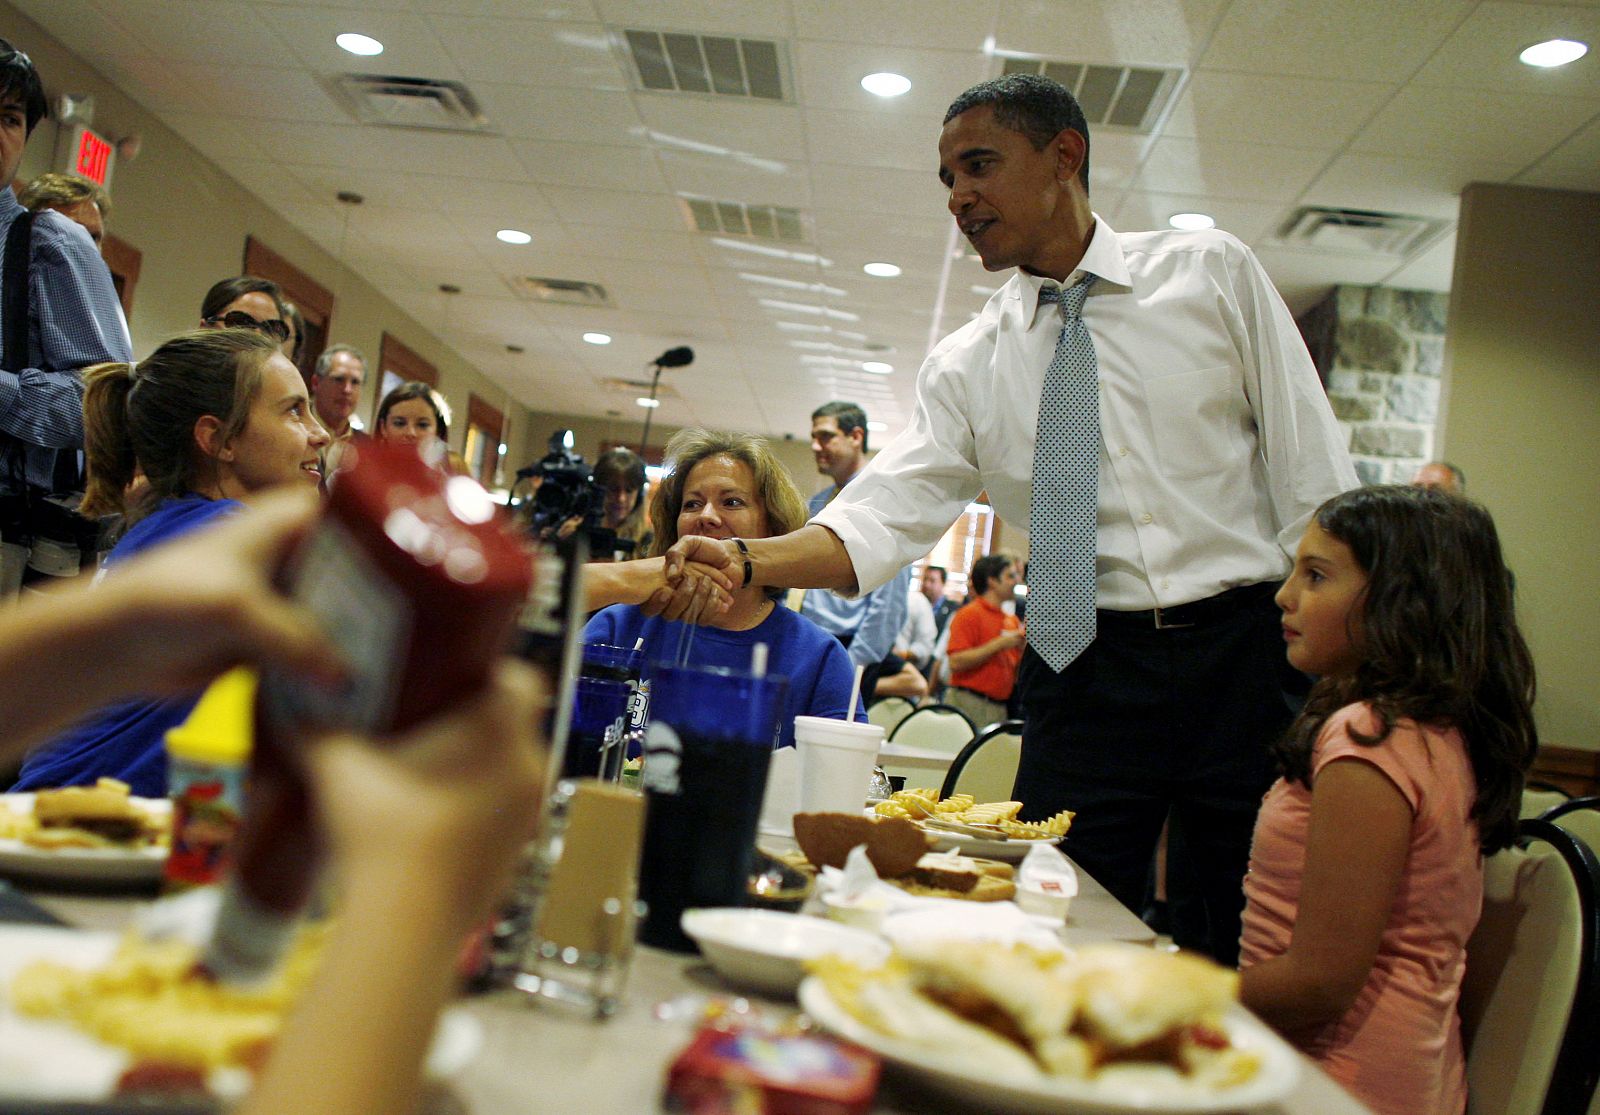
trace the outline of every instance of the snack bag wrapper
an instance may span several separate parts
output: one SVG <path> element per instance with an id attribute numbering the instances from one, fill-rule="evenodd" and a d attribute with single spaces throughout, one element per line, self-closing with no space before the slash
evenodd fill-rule
<path id="1" fill-rule="evenodd" d="M 1019 868 L 1017 876 L 1017 900 L 1019 907 L 1031 914 L 1065 920 L 1072 900 L 1078 893 L 1079 881 L 1074 866 L 1056 847 L 1041 844 L 1029 850 Z"/>

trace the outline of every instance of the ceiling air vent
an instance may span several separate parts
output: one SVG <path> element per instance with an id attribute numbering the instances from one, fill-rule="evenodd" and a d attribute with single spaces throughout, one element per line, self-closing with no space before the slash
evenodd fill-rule
<path id="1" fill-rule="evenodd" d="M 1153 132 L 1169 102 L 1183 72 L 1180 68 L 1166 68 L 1095 64 L 1027 57 L 1005 57 L 1002 74 L 1025 73 L 1048 77 L 1072 90 L 1091 126 L 1145 134 Z"/>
<path id="2" fill-rule="evenodd" d="M 1417 216 L 1361 210 L 1323 207 L 1303 207 L 1292 214 L 1281 228 L 1274 242 L 1280 245 L 1354 254 L 1372 254 L 1404 256 L 1449 227 L 1448 221 Z"/>
<path id="3" fill-rule="evenodd" d="M 506 280 L 512 289 L 521 296 L 536 302 L 594 307 L 609 307 L 613 306 L 606 288 L 595 282 L 529 276 Z"/>
<path id="4" fill-rule="evenodd" d="M 363 74 L 342 74 L 330 82 L 331 92 L 358 121 L 381 126 L 474 132 L 487 130 L 490 124 L 473 94 L 461 82 Z"/>
<path id="5" fill-rule="evenodd" d="M 775 41 L 647 30 L 625 30 L 622 40 L 641 88 L 654 91 L 694 93 L 777 101 L 785 100 L 781 46 Z"/>
<path id="6" fill-rule="evenodd" d="M 681 197 L 690 217 L 697 231 L 718 235 L 732 235 L 778 242 L 805 242 L 806 235 L 801 211 L 791 207 L 756 205 L 694 197 Z"/>

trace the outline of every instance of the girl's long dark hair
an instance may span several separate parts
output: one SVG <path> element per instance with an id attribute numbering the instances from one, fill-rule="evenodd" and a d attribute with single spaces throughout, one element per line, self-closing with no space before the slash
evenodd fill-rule
<path id="1" fill-rule="evenodd" d="M 1369 579 L 1360 607 L 1361 663 L 1352 674 L 1320 679 L 1276 752 L 1286 778 L 1309 786 L 1312 747 L 1328 716 L 1350 703 L 1368 703 L 1379 719 L 1383 730 L 1370 738 L 1352 733 L 1357 743 L 1369 746 L 1382 742 L 1400 719 L 1457 728 L 1466 743 L 1476 778 L 1477 797 L 1473 810 L 1485 854 L 1510 846 L 1515 834 L 1525 774 L 1537 752 L 1538 738 L 1532 713 L 1535 679 L 1531 654 L 1515 620 L 1512 585 L 1492 519 L 1483 507 L 1462 497 L 1422 488 L 1384 486 L 1355 489 L 1325 502 L 1313 516 L 1323 532 L 1347 546 Z"/>

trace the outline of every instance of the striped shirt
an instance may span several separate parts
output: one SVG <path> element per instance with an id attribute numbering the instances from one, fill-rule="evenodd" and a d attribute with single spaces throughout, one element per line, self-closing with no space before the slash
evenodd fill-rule
<path id="1" fill-rule="evenodd" d="M 0 369 L 0 491 L 14 489 L 13 477 L 24 468 L 29 484 L 49 489 L 58 451 L 80 449 L 83 440 L 81 368 L 107 361 L 132 361 L 131 340 L 109 271 L 85 229 L 55 211 L 41 211 L 34 220 L 30 261 L 28 364 L 24 369 Z M 25 212 L 10 189 L 0 189 L 0 245 L 15 219 Z"/>

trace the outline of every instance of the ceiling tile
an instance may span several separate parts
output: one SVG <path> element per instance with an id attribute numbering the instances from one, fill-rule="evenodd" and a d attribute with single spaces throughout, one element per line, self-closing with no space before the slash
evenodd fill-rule
<path id="1" fill-rule="evenodd" d="M 1349 154 L 1338 157 L 1300 198 L 1306 204 L 1365 209 L 1450 219 L 1458 217 L 1460 191 L 1471 181 L 1507 181 L 1519 168 L 1519 164 L 1492 161 L 1488 152 L 1438 160 L 1399 158 L 1379 155 Z"/>
<path id="2" fill-rule="evenodd" d="M 270 26 L 267 6 L 226 0 L 119 0 L 107 9 L 115 13 L 115 20 L 131 30 L 140 43 L 169 60 L 224 65 L 234 63 L 269 65 L 291 55 L 291 45 Z"/>
<path id="3" fill-rule="evenodd" d="M 946 191 L 934 174 L 924 172 L 852 167 L 835 165 L 813 168 L 811 173 L 814 198 L 817 206 L 851 212 L 871 212 L 893 214 L 904 212 L 940 213 L 945 210 Z"/>
<path id="4" fill-rule="evenodd" d="M 643 93 L 636 96 L 637 111 L 644 125 L 634 138 L 663 150 L 683 151 L 727 159 L 732 164 L 750 164 L 753 159 L 786 168 L 804 155 L 805 135 L 801 113 L 792 105 L 751 103 L 690 95 Z"/>
<path id="5" fill-rule="evenodd" d="M 776 173 L 772 170 L 758 165 L 742 164 L 718 157 L 697 156 L 675 151 L 662 151 L 661 161 L 669 188 L 678 195 L 739 202 L 751 205 L 773 205 L 806 209 L 811 206 L 812 196 L 807 176 L 796 171 Z"/>
<path id="6" fill-rule="evenodd" d="M 1066 6 L 1055 0 L 1001 0 L 995 31 L 995 45 L 997 50 L 1074 61 L 1193 67 L 1228 0 L 1120 0 L 1113 4 Z"/>
<path id="7" fill-rule="evenodd" d="M 1600 102 L 1564 97 L 1535 97 L 1530 95 L 1412 85 L 1402 90 L 1361 132 L 1351 146 L 1352 151 L 1389 155 L 1400 153 L 1424 158 L 1487 154 L 1498 160 L 1528 164 L 1545 155 L 1600 111 Z"/>
<path id="8" fill-rule="evenodd" d="M 290 56 L 318 74 L 360 73 L 457 80 L 463 76 L 424 15 L 412 12 L 359 10 L 330 7 L 281 7 L 261 3 L 262 14 L 293 52 Z M 380 55 L 358 56 L 339 47 L 334 39 L 344 32 L 362 33 L 379 40 L 385 48 Z M 271 59 L 252 59 L 265 64 Z"/>
<path id="9" fill-rule="evenodd" d="M 1166 138 L 1156 141 L 1135 183 L 1140 190 L 1270 201 L 1293 197 L 1307 185 L 1327 161 L 1327 153 L 1287 147 L 1217 141 L 1202 143 L 1192 139 Z"/>
<path id="10" fill-rule="evenodd" d="M 981 50 L 993 30 L 992 14 L 988 7 L 963 0 L 886 0 L 866 5 L 855 0 L 805 0 L 794 5 L 795 34 L 799 39 L 832 41 L 854 44 L 893 44 L 897 47 L 922 48 L 971 52 Z"/>
<path id="11" fill-rule="evenodd" d="M 1217 227 L 1251 244 L 1275 231 L 1288 209 L 1281 203 L 1241 201 L 1221 198 L 1151 193 L 1136 190 L 1129 192 L 1116 213 L 1112 225 L 1120 231 L 1136 231 L 1169 228 L 1168 220 L 1174 213 L 1200 211 L 1214 217 Z"/>
<path id="12" fill-rule="evenodd" d="M 169 66 L 172 78 L 184 82 L 196 92 L 190 104 L 175 106 L 177 110 L 259 119 L 275 119 L 334 125 L 351 125 L 354 120 L 324 89 L 311 73 L 302 68 L 295 69 L 259 66 L 179 64 Z"/>
<path id="13" fill-rule="evenodd" d="M 937 120 L 886 120 L 881 113 L 805 109 L 804 114 L 808 152 L 813 163 L 828 163 L 918 171 L 933 175 L 938 165 L 937 147 L 939 128 Z"/>
<path id="14" fill-rule="evenodd" d="M 1391 0 L 1233 0 L 1200 62 L 1203 68 L 1296 76 L 1326 73 L 1353 80 L 1386 82 L 1407 79 L 1450 35 L 1479 0 L 1427 0 L 1421 3 L 1395 3 Z"/>
<path id="15" fill-rule="evenodd" d="M 1382 284 L 1400 289 L 1424 290 L 1442 292 L 1448 291 L 1452 283 L 1456 237 L 1456 233 L 1450 232 L 1419 255 L 1383 277 Z"/>
<path id="16" fill-rule="evenodd" d="M 1394 84 L 1248 74 L 1202 70 L 1195 72 L 1164 125 L 1163 135 L 1171 136 L 1275 144 L 1307 148 L 1338 149 L 1348 142 L 1398 88 Z"/>
<path id="17" fill-rule="evenodd" d="M 603 22 L 619 27 L 672 30 L 704 34 L 784 38 L 792 34 L 788 3 L 729 3 L 724 0 L 593 0 Z"/>
<path id="18" fill-rule="evenodd" d="M 207 90 L 193 85 L 178 72 L 179 68 L 153 54 L 119 53 L 115 55 L 98 54 L 86 56 L 85 61 L 135 101 L 151 112 L 161 114 L 172 112 L 208 112 Z"/>
<path id="19" fill-rule="evenodd" d="M 550 186 L 542 190 L 562 221 L 597 225 L 615 229 L 630 229 L 639 228 L 666 231 L 682 230 L 685 226 L 684 213 L 675 199 L 659 195 L 643 195 L 613 190 Z"/>
<path id="20" fill-rule="evenodd" d="M 606 90 L 585 90 L 545 88 L 478 82 L 473 87 L 489 118 L 493 129 L 506 136 L 565 142 L 607 144 L 637 144 L 643 142 L 638 115 L 628 94 Z"/>
<path id="21" fill-rule="evenodd" d="M 598 23 L 561 23 L 521 19 L 466 17 L 433 15 L 430 24 L 467 80 L 539 86 L 561 86 L 626 92 L 630 82 L 608 30 Z"/>
<path id="22" fill-rule="evenodd" d="M 61 41 L 69 44 L 80 57 L 97 56 L 139 56 L 151 53 L 132 33 L 128 25 L 117 18 L 115 6 L 87 0 L 16 0 L 15 7 Z M 25 49 L 27 44 L 14 42 Z M 16 33 L 7 31 L 8 37 Z"/>
<path id="23" fill-rule="evenodd" d="M 1600 67 L 1593 54 L 1577 63 L 1548 70 L 1521 64 L 1517 55 L 1527 46 L 1556 37 L 1588 42 L 1592 49 L 1600 45 L 1600 6 L 1584 9 L 1568 5 L 1487 2 L 1480 5 L 1415 75 L 1416 83 L 1539 95 L 1578 96 L 1600 100 Z"/>
<path id="24" fill-rule="evenodd" d="M 999 69 L 989 57 L 973 52 L 918 50 L 896 45 L 803 41 L 797 45 L 797 93 L 807 107 L 878 113 L 888 121 L 899 117 L 932 117 L 938 123 L 952 100 L 969 87 L 993 75 Z M 863 90 L 859 80 L 868 74 L 888 70 L 903 75 L 913 83 L 909 93 L 886 100 Z"/>
<path id="25" fill-rule="evenodd" d="M 604 146 L 596 144 L 554 143 L 518 139 L 510 141 L 530 180 L 541 184 L 579 186 L 595 182 L 617 190 L 658 193 L 668 187 L 655 153 L 649 149 L 629 146 Z"/>

